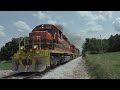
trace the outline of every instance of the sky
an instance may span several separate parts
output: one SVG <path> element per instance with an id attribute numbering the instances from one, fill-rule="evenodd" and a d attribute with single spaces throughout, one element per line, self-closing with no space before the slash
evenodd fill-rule
<path id="1" fill-rule="evenodd" d="M 82 44 L 83 43 L 85 38 L 106 38 L 106 39 L 110 37 L 110 35 L 120 34 L 120 12 L 118 11 L 0 11 L 0 48 L 5 45 L 5 43 L 9 41 L 13 38 L 28 36 L 29 34 L 35 26 L 42 24 L 54 24 L 54 25 L 58 24 L 63 26 L 63 32 L 67 37 L 70 41 L 72 43 L 76 45 L 76 47 L 81 48 Z"/>

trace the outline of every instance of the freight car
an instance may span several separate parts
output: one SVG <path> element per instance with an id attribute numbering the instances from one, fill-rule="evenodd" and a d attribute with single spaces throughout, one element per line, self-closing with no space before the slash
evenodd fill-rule
<path id="1" fill-rule="evenodd" d="M 34 28 L 30 34 L 29 32 L 29 40 L 27 40 L 28 42 L 26 43 L 24 39 L 24 46 L 20 46 L 20 42 L 19 45 L 19 50 L 14 54 L 12 59 L 13 63 L 13 69 L 14 71 L 23 72 L 40 72 L 45 70 L 46 68 L 51 67 L 55 67 L 56 65 L 60 65 L 60 64 L 76 58 L 80 55 L 80 51 L 72 44 L 71 44 L 67 38 L 61 31 L 58 27 L 51 24 L 41 24 L 43 25 L 39 25 Z"/>

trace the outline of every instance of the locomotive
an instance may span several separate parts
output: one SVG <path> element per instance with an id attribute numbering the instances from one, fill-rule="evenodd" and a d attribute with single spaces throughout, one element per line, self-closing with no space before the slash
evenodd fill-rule
<path id="1" fill-rule="evenodd" d="M 24 39 L 24 45 L 22 46 L 20 46 L 20 41 L 19 44 L 19 50 L 13 55 L 12 60 L 13 67 L 13 71 L 22 72 L 39 72 L 43 71 L 48 68 L 50 67 L 54 67 L 61 64 L 73 59 L 74 59 L 80 56 L 80 51 L 79 49 L 74 46 L 76 45 L 71 44 L 67 38 L 57 26 L 50 24 L 43 24 L 35 27 L 29 34 L 29 39 L 28 39 L 26 44 Z"/>

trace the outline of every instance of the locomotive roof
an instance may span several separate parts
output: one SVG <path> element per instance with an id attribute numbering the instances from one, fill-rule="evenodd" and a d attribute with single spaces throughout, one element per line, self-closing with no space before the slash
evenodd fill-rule
<path id="1" fill-rule="evenodd" d="M 44 28 L 41 27 L 44 27 L 46 29 L 50 29 L 54 28 L 53 31 L 54 29 L 57 33 L 58 32 L 62 33 L 65 39 L 68 40 L 67 38 L 58 27 L 52 24 L 42 24 L 37 26 L 31 31 L 40 31 Z"/>
<path id="2" fill-rule="evenodd" d="M 38 30 L 43 28 L 41 27 L 44 27 L 48 29 L 54 28 L 60 31 L 61 33 L 61 30 L 56 26 L 52 24 L 42 24 L 37 26 L 32 30 L 37 30 L 38 28 Z"/>

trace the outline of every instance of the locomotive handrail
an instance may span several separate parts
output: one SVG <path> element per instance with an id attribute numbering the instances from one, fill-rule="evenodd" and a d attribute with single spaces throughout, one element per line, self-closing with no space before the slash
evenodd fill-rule
<path id="1" fill-rule="evenodd" d="M 19 51 L 21 47 L 20 44 L 23 39 L 23 37 L 20 41 L 19 39 Z"/>
<path id="2" fill-rule="evenodd" d="M 25 40 L 24 36 L 23 38 L 22 36 L 20 40 L 19 38 L 19 51 L 21 49 L 21 45 L 20 45 L 22 41 L 23 39 L 24 41 L 24 48 L 26 43 Z"/>
<path id="3" fill-rule="evenodd" d="M 37 39 L 39 39 L 39 44 L 38 48 L 41 49 L 41 37 L 39 36 L 37 36 Z M 32 46 L 34 49 L 34 45 L 35 37 L 33 37 Z"/>

